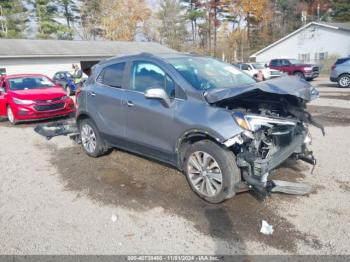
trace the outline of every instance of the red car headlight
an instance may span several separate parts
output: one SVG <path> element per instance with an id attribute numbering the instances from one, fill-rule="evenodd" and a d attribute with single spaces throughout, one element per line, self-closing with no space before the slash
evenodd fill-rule
<path id="1" fill-rule="evenodd" d="M 16 104 L 21 105 L 29 105 L 35 103 L 33 100 L 24 100 L 16 98 L 13 98 L 13 102 Z"/>

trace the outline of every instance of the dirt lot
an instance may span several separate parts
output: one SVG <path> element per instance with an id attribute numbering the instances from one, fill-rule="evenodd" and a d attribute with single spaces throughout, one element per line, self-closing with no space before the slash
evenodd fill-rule
<path id="1" fill-rule="evenodd" d="M 312 82 L 321 91 L 321 98 L 310 105 L 309 109 L 326 127 L 326 137 L 322 136 L 320 130 L 312 127 L 313 148 L 319 164 L 311 175 L 310 167 L 303 163 L 287 163 L 276 171 L 274 176 L 292 181 L 302 181 L 313 185 L 314 191 L 308 196 L 292 196 L 276 194 L 262 202 L 247 193 L 243 193 L 219 205 L 208 204 L 198 198 L 189 188 L 184 176 L 175 170 L 157 163 L 117 150 L 106 156 L 96 159 L 88 158 L 81 148 L 64 136 L 47 141 L 33 132 L 34 124 L 22 124 L 12 128 L 5 120 L 0 122 L 1 145 L 0 150 L 0 254 L 7 254 L 287 254 L 350 254 L 350 177 L 348 173 L 350 169 L 349 153 L 350 143 L 350 89 L 340 89 L 322 79 Z M 271 237 L 259 233 L 262 218 L 273 225 L 275 232 Z"/>

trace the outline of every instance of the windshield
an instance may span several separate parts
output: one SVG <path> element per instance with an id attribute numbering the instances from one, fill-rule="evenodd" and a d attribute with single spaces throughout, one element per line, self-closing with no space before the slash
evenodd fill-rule
<path id="1" fill-rule="evenodd" d="M 289 59 L 289 62 L 292 64 L 301 64 L 301 62 L 299 60 L 295 59 Z"/>
<path id="2" fill-rule="evenodd" d="M 73 75 L 69 72 L 64 72 L 66 76 L 66 78 L 73 78 Z"/>
<path id="3" fill-rule="evenodd" d="M 10 89 L 13 90 L 22 90 L 35 89 L 46 88 L 55 87 L 55 84 L 50 80 L 46 77 L 42 76 L 27 76 L 29 77 L 24 77 L 12 78 L 8 79 L 8 84 Z"/>
<path id="4" fill-rule="evenodd" d="M 265 69 L 265 66 L 262 64 L 256 63 L 251 65 L 256 69 Z"/>
<path id="5" fill-rule="evenodd" d="M 217 60 L 212 58 L 202 57 L 183 57 L 179 58 L 169 59 L 168 61 L 195 89 L 202 90 L 230 88 L 236 86 L 251 84 L 256 82 L 253 78 L 237 69 L 237 68 L 229 64 L 221 62 Z"/>

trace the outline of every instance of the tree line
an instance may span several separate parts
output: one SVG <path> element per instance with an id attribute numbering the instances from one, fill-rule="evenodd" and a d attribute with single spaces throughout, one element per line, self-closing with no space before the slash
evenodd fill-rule
<path id="1" fill-rule="evenodd" d="M 311 21 L 340 22 L 350 22 L 350 0 L 344 0 L 178 0 L 158 0 L 156 6 L 144 0 L 0 0 L 0 37 L 13 38 L 64 39 L 70 40 L 75 39 L 90 40 L 151 41 L 159 42 L 179 51 L 199 52 L 223 58 L 230 61 L 243 61 L 253 52 L 262 48 Z"/>

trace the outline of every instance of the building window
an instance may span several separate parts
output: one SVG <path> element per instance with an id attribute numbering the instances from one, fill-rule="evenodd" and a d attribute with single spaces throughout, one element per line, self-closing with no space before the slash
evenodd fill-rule
<path id="1" fill-rule="evenodd" d="M 306 63 L 306 62 L 310 62 L 310 53 L 306 53 L 302 54 L 298 54 L 298 59 L 303 62 Z"/>
<path id="2" fill-rule="evenodd" d="M 320 53 L 315 53 L 315 55 L 314 59 L 316 63 L 326 60 L 328 57 L 328 52 L 318 52 Z"/>
<path id="3" fill-rule="evenodd" d="M 328 58 L 328 52 L 320 52 L 319 55 L 319 59 L 320 61 L 324 60 Z"/>
<path id="4" fill-rule="evenodd" d="M 0 68 L 0 76 L 6 75 L 6 68 Z"/>

